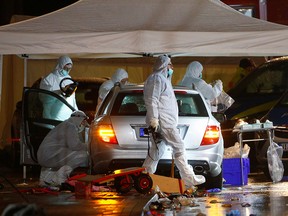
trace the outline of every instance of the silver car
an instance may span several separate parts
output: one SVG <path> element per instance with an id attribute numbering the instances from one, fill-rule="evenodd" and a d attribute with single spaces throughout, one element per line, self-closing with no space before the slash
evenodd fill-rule
<path id="1" fill-rule="evenodd" d="M 90 127 L 90 146 L 92 173 L 96 174 L 103 173 L 108 173 L 116 169 L 131 167 L 136 166 L 141 166 L 149 151 L 149 145 L 151 142 L 145 132 L 147 126 L 145 122 L 146 110 L 143 97 L 143 85 L 121 87 L 117 84 L 109 93 L 103 102 L 95 118 Z M 193 166 L 195 173 L 204 175 L 206 178 L 205 188 L 222 188 L 222 171 L 221 167 L 223 158 L 224 147 L 220 124 L 210 112 L 202 96 L 196 91 L 187 88 L 179 87 L 174 87 L 174 91 L 178 102 L 179 110 L 179 121 L 178 128 L 185 145 L 189 164 Z M 160 161 L 156 173 L 168 176 L 171 170 L 172 149 L 167 146 L 167 150 Z M 175 173 L 180 175 L 175 167 Z"/>

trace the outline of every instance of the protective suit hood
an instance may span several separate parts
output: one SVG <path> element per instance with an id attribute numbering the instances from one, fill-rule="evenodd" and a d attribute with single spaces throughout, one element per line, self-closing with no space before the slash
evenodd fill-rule
<path id="1" fill-rule="evenodd" d="M 200 76 L 203 70 L 203 67 L 201 63 L 197 61 L 192 61 L 187 67 L 186 72 L 182 80 L 179 84 L 179 85 L 188 86 L 190 87 L 193 79 L 201 79 Z"/>
<path id="2" fill-rule="evenodd" d="M 79 111 L 75 111 L 71 114 L 71 118 L 70 116 L 69 121 L 73 123 L 74 125 L 78 127 L 82 122 L 84 120 L 88 118 L 88 116 L 86 116 L 86 115 L 83 111 L 77 110 Z"/>
<path id="3" fill-rule="evenodd" d="M 186 73 L 183 79 L 185 79 L 185 77 L 188 77 L 199 78 L 199 77 L 203 70 L 203 67 L 201 63 L 197 61 L 194 61 L 192 62 L 187 66 Z"/>
<path id="4" fill-rule="evenodd" d="M 167 77 L 167 68 L 170 63 L 171 63 L 171 59 L 166 55 L 162 55 L 157 58 L 153 69 L 154 73 L 161 73 Z"/>
<path id="5" fill-rule="evenodd" d="M 65 56 L 61 56 L 58 60 L 58 61 L 55 67 L 55 70 L 59 70 L 63 69 L 66 64 L 72 64 L 73 66 L 73 63 L 71 59 L 69 58 L 71 57 Z"/>
<path id="6" fill-rule="evenodd" d="M 111 79 L 115 85 L 116 82 L 119 82 L 123 79 L 128 78 L 128 74 L 124 69 L 120 68 L 118 68 L 112 76 Z"/>

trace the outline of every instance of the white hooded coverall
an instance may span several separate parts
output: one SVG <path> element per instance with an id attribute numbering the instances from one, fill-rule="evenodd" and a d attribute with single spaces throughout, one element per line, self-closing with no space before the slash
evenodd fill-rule
<path id="1" fill-rule="evenodd" d="M 58 175 L 64 176 L 64 180 L 72 171 L 74 169 L 78 167 L 84 167 L 88 166 L 88 144 L 82 141 L 81 134 L 81 124 L 87 117 L 84 112 L 80 111 L 76 111 L 72 113 L 70 118 L 64 121 L 58 125 L 48 133 L 44 139 L 39 147 L 37 154 L 38 162 L 42 167 L 41 173 L 43 170 L 42 177 L 46 170 L 46 173 L 51 170 L 49 179 L 45 181 L 53 181 L 60 184 L 63 179 L 57 180 L 51 180 L 58 170 Z M 41 176 L 40 181 L 41 183 Z"/>
<path id="2" fill-rule="evenodd" d="M 190 187 L 201 184 L 205 182 L 205 177 L 200 175 L 195 176 L 192 166 L 189 165 L 185 154 L 185 148 L 184 143 L 181 139 L 177 126 L 178 122 L 178 107 L 176 98 L 171 83 L 171 77 L 167 78 L 167 68 L 171 61 L 169 57 L 164 55 L 158 57 L 154 66 L 154 72 L 146 79 L 144 87 L 144 98 L 147 111 L 146 118 L 146 123 L 150 125 L 152 119 L 159 119 L 160 132 L 164 139 L 156 146 L 151 136 L 152 145 L 143 165 L 149 173 L 155 173 L 157 165 L 165 150 L 165 145 L 171 146 L 173 150 L 173 155 L 175 159 L 175 163 L 180 172 L 181 177 L 184 181 L 186 186 Z"/>
<path id="3" fill-rule="evenodd" d="M 120 68 L 118 68 L 112 76 L 111 79 L 106 81 L 100 86 L 98 94 L 98 101 L 96 109 L 96 114 L 99 107 L 100 105 L 111 89 L 114 87 L 115 83 L 119 82 L 124 79 L 128 79 L 128 74 L 124 69 Z"/>
<path id="4" fill-rule="evenodd" d="M 111 89 L 112 89 L 115 84 L 115 83 L 119 82 L 123 79 L 128 78 L 128 74 L 124 69 L 118 68 L 112 76 L 110 80 L 105 81 L 100 87 L 99 92 L 99 97 L 103 102 L 103 100 Z"/>
<path id="5" fill-rule="evenodd" d="M 223 85 L 221 80 L 216 80 L 214 85 L 209 84 L 204 81 L 201 77 L 203 69 L 203 67 L 200 62 L 196 61 L 192 61 L 187 67 L 186 72 L 182 80 L 179 84 L 180 85 L 188 87 L 194 89 L 198 91 L 202 94 L 211 110 L 212 111 L 217 111 L 217 107 L 216 110 L 211 106 L 211 102 L 217 98 L 221 93 L 223 89 Z"/>
<path id="6" fill-rule="evenodd" d="M 64 75 L 62 69 L 63 71 L 64 66 L 68 64 L 73 64 L 71 59 L 67 56 L 61 56 L 58 60 L 57 64 L 54 70 L 40 81 L 40 88 L 43 89 L 54 92 L 57 94 L 62 96 L 61 94 L 60 85 L 59 85 L 62 79 L 67 78 L 71 78 L 70 74 Z M 45 118 L 59 120 L 65 120 L 69 118 L 72 112 L 71 109 L 66 106 L 62 106 L 64 105 L 59 101 L 55 99 L 53 99 L 47 96 L 43 97 L 39 97 L 43 103 L 43 117 Z M 78 110 L 78 108 L 76 102 L 75 93 L 74 93 L 69 97 L 65 97 L 63 96 L 70 105 L 76 109 L 74 110 Z M 65 80 L 62 84 L 62 88 L 63 87 L 73 82 L 69 80 Z"/>

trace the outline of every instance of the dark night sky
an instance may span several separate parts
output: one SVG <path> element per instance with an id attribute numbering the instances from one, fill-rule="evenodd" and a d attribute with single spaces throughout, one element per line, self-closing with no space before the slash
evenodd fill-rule
<path id="1" fill-rule="evenodd" d="M 0 25 L 10 24 L 9 23 L 11 18 L 14 14 L 21 15 L 39 16 L 59 9 L 78 1 L 79 0 L 0 0 Z"/>

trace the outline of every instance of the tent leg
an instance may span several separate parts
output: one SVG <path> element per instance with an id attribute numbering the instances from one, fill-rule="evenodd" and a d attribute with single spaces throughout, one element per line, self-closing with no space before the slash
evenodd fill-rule
<path id="1" fill-rule="evenodd" d="M 26 184 L 27 177 L 26 173 L 27 175 L 26 171 L 27 173 L 27 169 L 26 165 L 23 165 L 23 183 Z"/>

